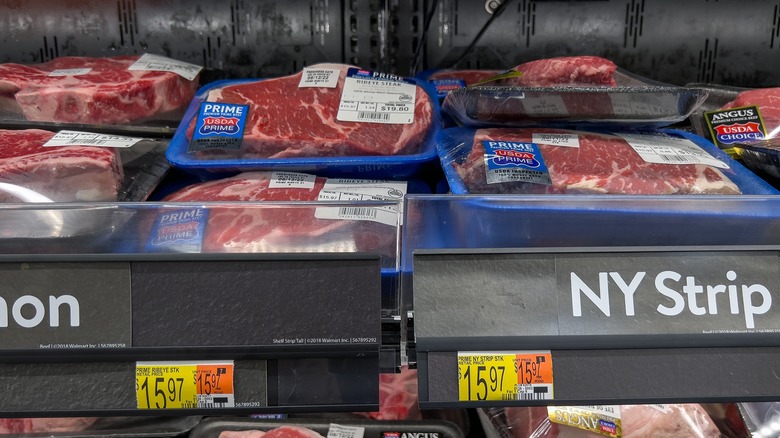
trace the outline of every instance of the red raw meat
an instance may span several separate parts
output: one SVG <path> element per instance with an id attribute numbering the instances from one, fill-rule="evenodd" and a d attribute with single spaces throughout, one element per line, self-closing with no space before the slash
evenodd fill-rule
<path id="1" fill-rule="evenodd" d="M 441 70 L 429 76 L 428 80 L 452 79 L 463 80 L 467 86 L 475 84 L 502 73 L 504 71 L 498 70 Z M 493 83 L 486 83 L 487 87 Z"/>
<path id="2" fill-rule="evenodd" d="M 645 162 L 635 150 L 624 140 L 618 136 L 545 128 L 521 129 L 496 128 L 476 130 L 470 154 L 463 163 L 452 163 L 471 193 L 528 193 L 657 194 L 695 194 L 699 193 L 740 194 L 740 189 L 717 168 L 699 164 L 658 164 Z M 498 140 L 524 142 L 532 142 L 532 133 L 578 134 L 580 148 L 545 145 L 538 145 L 548 169 L 553 185 L 518 182 L 488 184 L 486 179 L 485 150 L 481 140 Z"/>
<path id="3" fill-rule="evenodd" d="M 254 430 L 240 431 L 227 431 L 221 432 L 218 438 L 302 438 L 324 438 L 319 433 L 307 428 L 296 426 L 286 425 L 267 431 Z"/>
<path id="4" fill-rule="evenodd" d="M 739 94 L 733 101 L 726 104 L 720 109 L 727 109 L 754 105 L 758 106 L 768 134 L 768 138 L 780 137 L 780 88 L 767 88 L 745 91 Z"/>
<path id="5" fill-rule="evenodd" d="M 315 210 L 311 205 L 263 208 L 262 204 L 255 207 L 237 208 L 211 208 L 203 242 L 202 252 L 267 252 L 290 251 L 317 252 L 353 252 L 357 250 L 388 252 L 392 253 L 396 234 L 388 232 L 388 226 L 377 222 L 322 219 L 314 218 Z M 167 201 L 183 202 L 188 201 L 316 201 L 326 179 L 317 177 L 313 188 L 268 188 L 272 172 L 257 171 L 243 173 L 233 177 L 189 186 L 167 197 Z"/>
<path id="6" fill-rule="evenodd" d="M 0 182 L 15 184 L 34 191 L 55 201 L 108 201 L 116 199 L 123 173 L 116 150 L 112 148 L 77 146 L 55 147 L 41 146 L 56 134 L 43 130 L 31 129 L 29 130 L 0 130 Z M 0 195 L 0 200 L 17 202 L 20 200 L 9 196 Z"/>
<path id="7" fill-rule="evenodd" d="M 621 419 L 623 434 L 623 438 L 715 438 L 720 437 L 720 432 L 702 407 L 696 404 L 674 404 L 666 406 L 666 413 L 652 407 L 641 405 L 627 405 L 621 406 Z M 547 408 L 543 407 L 504 409 L 507 424 L 514 438 L 596 438 L 605 436 L 569 426 L 555 424 L 549 420 Z"/>
<path id="8" fill-rule="evenodd" d="M 86 417 L 84 418 L 35 418 L 13 419 L 0 419 L 0 434 L 14 434 L 44 432 L 76 432 L 85 430 L 98 419 Z"/>
<path id="9" fill-rule="evenodd" d="M 263 437 L 266 433 L 262 431 L 256 430 L 249 430 L 247 431 L 224 431 L 219 434 L 218 438 L 259 438 Z"/>
<path id="10" fill-rule="evenodd" d="M 379 411 L 367 414 L 370 418 L 378 420 L 421 420 L 422 416 L 418 406 L 418 392 L 417 371 L 404 366 L 398 374 L 380 374 L 380 388 Z"/>
<path id="11" fill-rule="evenodd" d="M 391 124 L 337 121 L 336 117 L 347 71 L 350 66 L 322 64 L 311 67 L 341 69 L 337 88 L 298 88 L 302 72 L 290 76 L 236 85 L 230 85 L 210 91 L 205 100 L 211 102 L 221 102 L 250 105 L 241 151 L 210 151 L 200 154 L 204 158 L 222 158 L 235 154 L 245 157 L 280 158 L 330 156 L 355 156 L 412 154 L 417 152 L 432 124 L 432 106 L 427 93 L 420 87 L 416 87 L 415 115 L 413 124 Z M 188 130 L 188 138 L 192 138 L 194 119 Z"/>
<path id="12" fill-rule="evenodd" d="M 612 87 L 617 85 L 613 77 L 617 67 L 614 63 L 606 59 L 594 56 L 576 56 L 572 57 L 551 58 L 532 61 L 517 66 L 512 69 L 523 73 L 521 76 L 504 80 L 502 84 L 529 87 L 544 87 L 582 85 L 592 85 Z"/>
<path id="13" fill-rule="evenodd" d="M 138 60 L 139 56 L 122 56 L 110 58 L 65 57 L 37 65 L 0 64 L 0 104 L 32 121 L 82 123 L 91 124 L 122 124 L 151 118 L 186 106 L 193 99 L 198 80 L 190 81 L 174 73 L 158 71 L 131 71 L 126 68 Z M 90 73 L 74 76 L 48 76 L 53 70 L 72 69 L 91 68 Z"/>

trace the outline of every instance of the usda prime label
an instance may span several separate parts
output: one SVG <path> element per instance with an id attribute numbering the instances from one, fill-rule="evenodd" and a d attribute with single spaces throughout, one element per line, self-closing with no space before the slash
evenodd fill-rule
<path id="1" fill-rule="evenodd" d="M 484 160 L 485 158 L 487 184 L 493 184 L 511 182 L 525 182 L 549 185 L 552 184 L 548 169 L 543 159 L 539 146 L 535 143 L 493 140 L 482 140 L 485 149 Z"/>
<path id="2" fill-rule="evenodd" d="M 183 209 L 159 213 L 155 219 L 146 247 L 148 252 L 162 252 L 169 251 L 197 253 L 201 251 L 202 243 L 208 216 L 208 210 L 200 208 Z"/>
<path id="3" fill-rule="evenodd" d="M 723 149 L 731 148 L 735 144 L 752 142 L 764 140 L 766 137 L 766 130 L 758 108 L 757 106 L 750 106 L 705 113 L 705 119 L 711 134 L 717 146 Z"/>
<path id="4" fill-rule="evenodd" d="M 196 128 L 189 146 L 189 151 L 197 151 L 217 149 L 224 149 L 235 150 L 240 149 L 243 138 L 245 122 L 249 109 L 248 105 L 207 102 L 203 102 L 200 107 L 196 121 Z"/>
<path id="5" fill-rule="evenodd" d="M 121 262 L 92 262 L 88 263 L 70 262 L 5 262 L 0 264 L 0 349 L 63 349 L 86 348 L 122 348 L 131 346 L 131 289 L 129 264 Z"/>

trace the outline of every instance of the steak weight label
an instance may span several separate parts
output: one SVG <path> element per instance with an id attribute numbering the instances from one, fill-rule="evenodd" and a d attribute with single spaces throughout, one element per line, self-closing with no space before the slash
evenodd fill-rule
<path id="1" fill-rule="evenodd" d="M 343 121 L 380 123 L 389 124 L 410 124 L 414 122 L 414 113 L 416 94 L 416 86 L 413 82 L 394 75 L 368 71 L 350 67 L 346 77 L 336 120 Z"/>

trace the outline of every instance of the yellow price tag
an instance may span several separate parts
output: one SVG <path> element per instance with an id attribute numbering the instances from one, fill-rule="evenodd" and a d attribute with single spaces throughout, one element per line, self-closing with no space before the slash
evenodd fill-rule
<path id="1" fill-rule="evenodd" d="M 515 353 L 503 352 L 458 352 L 458 373 L 459 401 L 498 401 L 521 400 L 551 400 L 553 396 L 552 358 L 550 351 L 528 351 Z"/>
<path id="2" fill-rule="evenodd" d="M 233 361 L 192 363 L 194 362 L 171 362 L 136 362 L 136 385 L 137 405 L 138 409 L 182 409 L 235 407 L 233 389 Z"/>

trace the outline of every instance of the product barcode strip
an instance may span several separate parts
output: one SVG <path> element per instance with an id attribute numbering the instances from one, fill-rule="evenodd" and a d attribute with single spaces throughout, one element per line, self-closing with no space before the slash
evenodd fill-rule
<path id="1" fill-rule="evenodd" d="M 358 119 L 365 120 L 384 120 L 386 121 L 390 119 L 390 114 L 373 112 L 358 112 Z"/>
<path id="2" fill-rule="evenodd" d="M 76 144 L 81 145 L 105 145 L 107 142 L 107 140 L 93 139 L 83 139 L 75 138 L 68 141 L 67 144 L 74 145 Z"/>
<path id="3" fill-rule="evenodd" d="M 373 208 L 347 207 L 340 207 L 339 210 L 339 216 L 362 217 L 369 218 L 373 219 L 377 217 L 377 210 Z"/>
<path id="4" fill-rule="evenodd" d="M 667 155 L 660 155 L 661 159 L 666 162 L 673 163 L 692 163 L 694 164 L 699 163 L 699 158 L 691 156 Z"/>

